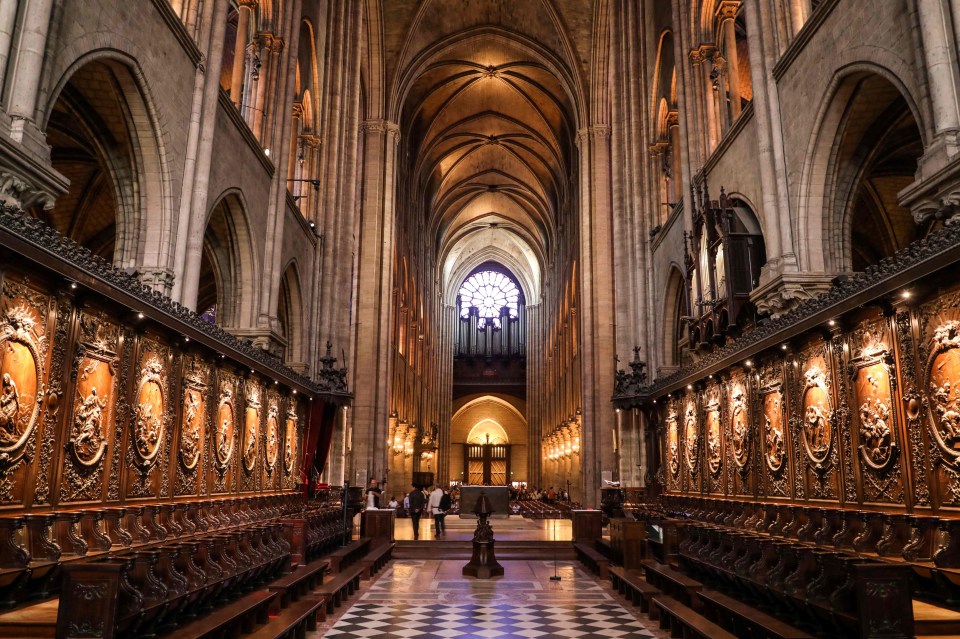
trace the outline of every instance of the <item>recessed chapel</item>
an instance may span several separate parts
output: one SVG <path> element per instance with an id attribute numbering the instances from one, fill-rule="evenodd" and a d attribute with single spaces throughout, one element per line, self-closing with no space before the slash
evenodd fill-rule
<path id="1" fill-rule="evenodd" d="M 905 639 L 960 636 L 960 0 L 0 0 L 0 637 L 101 638 L 617 637 Z"/>

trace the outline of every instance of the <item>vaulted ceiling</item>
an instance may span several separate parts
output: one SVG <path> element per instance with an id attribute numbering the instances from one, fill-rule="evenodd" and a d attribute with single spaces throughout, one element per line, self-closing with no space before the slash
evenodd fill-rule
<path id="1" fill-rule="evenodd" d="M 387 64 L 392 68 L 396 105 L 406 152 L 404 158 L 409 200 L 423 218 L 423 227 L 446 276 L 469 267 L 464 261 L 504 260 L 506 252 L 514 257 L 512 269 L 536 256 L 524 274 L 539 288 L 539 278 L 552 250 L 562 219 L 574 201 L 575 172 L 573 162 L 582 90 L 582 62 L 577 53 L 590 24 L 573 11 L 578 5 L 589 19 L 591 1 L 557 2 L 568 14 L 576 14 L 574 29 L 569 28 L 561 11 L 547 0 L 476 0 L 424 0 L 414 12 L 411 3 L 385 3 L 386 48 L 397 56 Z M 398 24 L 410 25 L 401 39 Z"/>

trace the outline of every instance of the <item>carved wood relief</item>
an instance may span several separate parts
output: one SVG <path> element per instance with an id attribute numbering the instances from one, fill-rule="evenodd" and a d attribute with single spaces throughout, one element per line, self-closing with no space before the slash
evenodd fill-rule
<path id="1" fill-rule="evenodd" d="M 263 431 L 261 423 L 264 419 L 263 390 L 258 379 L 251 376 L 244 381 L 244 407 L 240 441 L 240 463 L 242 468 L 240 486 L 241 491 L 253 491 L 259 488 L 258 462 L 262 459 L 263 453 L 260 439 Z"/>
<path id="2" fill-rule="evenodd" d="M 216 373 L 206 358 L 215 355 L 183 350 L 181 334 L 170 335 L 160 324 L 131 321 L 130 309 L 113 306 L 111 301 L 47 273 L 25 274 L 4 264 L 0 269 L 0 508 L 16 512 L 37 506 L 45 509 L 150 499 L 236 493 L 241 489 L 236 476 L 243 461 L 240 438 L 245 425 L 255 427 L 253 469 L 244 491 L 296 489 L 300 475 L 302 402 L 264 376 L 254 382 L 261 395 L 268 383 L 271 391 L 255 419 L 246 420 L 247 400 L 256 398 L 226 365 Z"/>
<path id="3" fill-rule="evenodd" d="M 144 497 L 159 496 L 162 487 L 161 483 L 165 476 L 164 469 L 158 470 L 158 462 L 163 461 L 162 452 L 172 418 L 172 406 L 170 402 L 169 376 L 170 370 L 170 349 L 156 340 L 145 336 L 140 338 L 140 349 L 137 361 L 135 387 L 132 394 L 131 411 L 127 434 L 127 454 L 128 466 L 124 469 L 127 473 L 127 495 L 133 497 Z"/>
<path id="4" fill-rule="evenodd" d="M 177 495 L 198 494 L 197 485 L 205 458 L 204 449 L 210 421 L 209 367 L 195 354 L 185 357 L 181 379 L 181 401 L 179 420 L 179 451 L 176 475 L 177 479 L 175 491 Z"/>
<path id="5" fill-rule="evenodd" d="M 723 439 L 721 415 L 720 388 L 715 384 L 709 387 L 705 394 L 704 417 L 704 429 L 706 466 L 708 473 L 707 479 L 709 492 L 723 492 L 721 473 L 723 469 Z"/>
<path id="6" fill-rule="evenodd" d="M 750 494 L 753 464 L 752 454 L 756 429 L 754 425 L 749 392 L 749 380 L 747 375 L 739 371 L 734 371 L 726 388 L 728 433 L 729 448 L 728 457 L 732 462 L 730 472 L 733 493 L 745 495 Z"/>
<path id="7" fill-rule="evenodd" d="M 696 395 L 689 393 L 683 401 L 683 434 L 686 469 L 691 489 L 699 490 L 700 484 L 698 476 L 700 458 L 700 439 L 699 424 Z"/>
<path id="8" fill-rule="evenodd" d="M 74 389 L 72 408 L 67 421 L 65 451 L 59 501 L 97 500 L 102 498 L 104 473 L 109 450 L 113 447 L 115 408 L 118 384 L 120 341 L 120 327 L 111 321 L 105 312 L 84 310 L 78 313 L 78 336 L 71 373 Z"/>
<path id="9" fill-rule="evenodd" d="M 666 464 L 668 471 L 668 486 L 675 488 L 679 486 L 681 466 L 680 436 L 679 432 L 680 428 L 680 420 L 674 402 L 671 401 L 667 409 L 667 414 L 665 423 L 666 441 L 666 445 L 664 449 L 666 457 Z"/>
<path id="10" fill-rule="evenodd" d="M 921 313 L 921 332 L 923 345 L 921 352 L 922 377 L 927 393 L 926 409 L 927 431 L 931 441 L 930 451 L 934 464 L 933 482 L 940 504 L 953 506 L 960 505 L 960 292 L 944 296 L 924 306 Z"/>
<path id="11" fill-rule="evenodd" d="M 900 453 L 897 419 L 899 410 L 894 399 L 896 381 L 891 332 L 884 318 L 862 323 L 850 336 L 850 357 L 848 369 L 852 388 L 852 425 L 850 433 L 856 453 L 847 455 L 849 470 L 845 470 L 845 486 L 850 484 L 854 495 L 847 494 L 848 499 L 856 499 L 856 464 L 863 479 L 862 488 L 864 500 L 870 502 L 902 502 L 903 496 L 899 457 Z"/>
<path id="12" fill-rule="evenodd" d="M 15 503 L 22 500 L 26 491 L 29 468 L 36 448 L 38 427 L 46 398 L 45 390 L 48 347 L 47 326 L 50 298 L 30 286 L 28 282 L 18 282 L 4 278 L 0 299 L 0 503 Z"/>

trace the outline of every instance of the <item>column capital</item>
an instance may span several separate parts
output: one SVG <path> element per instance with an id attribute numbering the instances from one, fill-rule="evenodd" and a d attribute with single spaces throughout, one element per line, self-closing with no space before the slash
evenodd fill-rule
<path id="1" fill-rule="evenodd" d="M 720 18 L 722 22 L 729 20 L 735 20 L 742 4 L 740 0 L 722 0 L 718 5 L 715 13 L 716 17 Z"/>
<path id="2" fill-rule="evenodd" d="M 601 138 L 608 138 L 610 135 L 610 125 L 592 125 L 578 129 L 577 138 L 577 142 L 578 146 L 590 139 Z"/>
<path id="3" fill-rule="evenodd" d="M 252 10 L 259 4 L 259 0 L 238 0 L 238 9 L 243 9 Z"/>
<path id="4" fill-rule="evenodd" d="M 383 119 L 371 119 L 363 121 L 360 125 L 361 131 L 368 133 L 380 133 L 395 137 L 396 141 L 399 141 L 400 135 L 400 127 L 396 123 Z"/>

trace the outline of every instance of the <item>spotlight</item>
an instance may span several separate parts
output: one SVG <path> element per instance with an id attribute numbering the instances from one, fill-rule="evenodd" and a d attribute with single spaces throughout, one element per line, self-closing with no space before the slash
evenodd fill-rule
<path id="1" fill-rule="evenodd" d="M 781 347 L 782 350 L 785 351 L 786 351 L 788 347 L 787 346 L 786 344 L 782 344 Z"/>
<path id="2" fill-rule="evenodd" d="M 904 291 L 901 293 L 901 297 L 904 299 L 908 299 L 912 296 L 911 295 L 910 291 Z"/>
<path id="3" fill-rule="evenodd" d="M 828 321 L 828 325 L 832 327 L 836 325 L 836 321 L 832 319 L 831 319 Z"/>
<path id="4" fill-rule="evenodd" d="M 692 385 L 688 384 L 687 387 L 688 390 L 692 390 Z"/>
<path id="5" fill-rule="evenodd" d="M 76 282 L 72 282 L 70 283 L 70 287 L 72 290 L 76 290 L 77 288 L 78 287 Z"/>
<path id="6" fill-rule="evenodd" d="M 264 150 L 264 154 L 268 157 L 270 156 L 270 150 L 269 148 L 265 148 Z"/>
<path id="7" fill-rule="evenodd" d="M 745 361 L 745 366 L 748 367 L 752 367 L 753 364 L 751 360 L 750 361 L 749 359 Z"/>
<path id="8" fill-rule="evenodd" d="M 138 312 L 137 315 L 138 319 L 144 319 L 145 315 L 141 312 Z"/>

